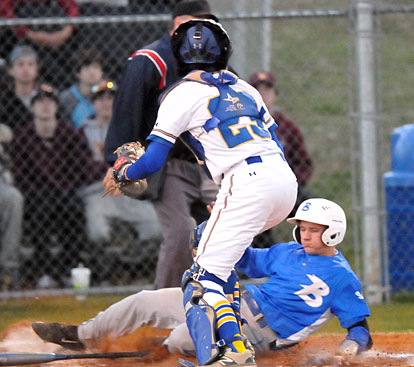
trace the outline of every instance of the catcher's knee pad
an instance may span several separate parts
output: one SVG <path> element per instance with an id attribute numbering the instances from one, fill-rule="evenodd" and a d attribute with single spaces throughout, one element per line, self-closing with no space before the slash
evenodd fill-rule
<path id="1" fill-rule="evenodd" d="M 202 299 L 203 294 L 207 291 L 199 281 L 191 280 L 186 283 L 184 291 L 184 303 L 186 314 L 186 321 L 188 329 L 195 346 L 198 365 L 205 365 L 214 361 L 220 352 L 219 347 L 225 344 L 223 343 L 217 342 L 216 333 L 216 314 L 214 308 L 205 303 Z"/>

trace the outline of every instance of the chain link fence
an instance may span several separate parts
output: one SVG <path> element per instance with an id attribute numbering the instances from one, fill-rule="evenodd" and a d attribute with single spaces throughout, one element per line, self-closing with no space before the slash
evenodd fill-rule
<path id="1" fill-rule="evenodd" d="M 105 78 L 119 84 L 124 63 L 131 53 L 161 36 L 170 24 L 170 11 L 175 1 L 126 1 L 78 1 L 77 8 L 63 8 L 53 0 L 54 6 L 38 7 L 34 1 L 18 8 L 13 19 L 6 20 L 7 13 L 0 13 L 1 50 L 1 124 L 9 126 L 14 135 L 13 141 L 5 129 L 1 130 L 3 181 L 8 181 L 6 194 L 15 204 L 4 221 L 9 229 L 12 215 L 17 217 L 23 201 L 22 240 L 11 248 L 10 241 L 2 237 L 1 269 L 3 297 L 37 294 L 44 288 L 58 288 L 57 294 L 63 294 L 70 289 L 70 269 L 82 263 L 92 270 L 92 292 L 112 292 L 152 285 L 162 235 L 150 202 L 125 199 L 115 201 L 104 194 L 100 183 L 106 170 L 101 157 L 105 128 L 100 126 L 93 142 L 89 142 L 81 112 L 75 113 L 65 95 L 74 85 L 79 86 L 83 71 L 80 61 L 87 52 L 99 67 L 90 73 L 89 86 Z M 309 196 L 319 196 L 339 202 L 348 214 L 348 234 L 340 248 L 361 277 L 368 265 L 363 259 L 363 247 L 360 223 L 366 212 L 361 202 L 360 134 L 358 122 L 358 87 L 355 48 L 355 15 L 352 1 L 209 0 L 213 10 L 219 16 L 234 42 L 235 51 L 230 64 L 245 79 L 258 70 L 270 70 L 275 74 L 277 91 L 276 108 L 299 128 L 313 163 L 311 177 L 304 187 Z M 374 3 L 375 28 L 373 33 L 378 107 L 377 134 L 378 185 L 381 194 L 375 210 L 381 222 L 381 264 L 383 285 L 388 285 L 388 266 L 407 270 L 403 286 L 390 282 L 395 290 L 414 289 L 414 264 L 410 263 L 414 253 L 410 222 L 403 223 L 397 213 L 392 226 L 385 207 L 385 189 L 382 175 L 391 169 L 390 136 L 394 128 L 412 123 L 413 45 L 413 9 L 408 1 L 390 5 L 386 1 Z M 43 136 L 33 126 L 30 108 L 30 80 L 35 80 L 36 87 L 46 82 L 55 88 L 60 98 L 59 117 L 72 127 L 62 131 L 58 138 Z M 283 224 L 271 231 L 272 241 L 291 241 L 291 225 Z M 43 46 L 30 31 L 70 33 L 50 40 L 55 46 Z M 30 46 L 38 55 L 35 64 L 17 62 L 26 51 L 21 45 Z M 409 212 L 414 202 L 409 187 L 400 204 Z M 94 110 L 88 110 L 86 121 L 98 113 L 99 106 L 86 95 Z M 268 246 L 269 237 L 258 241 L 256 246 Z M 13 276 L 20 280 L 17 288 L 12 287 Z M 387 247 L 391 241 L 393 246 L 388 259 Z M 122 207 L 132 211 L 126 217 Z"/>
<path id="2" fill-rule="evenodd" d="M 382 95 L 380 95 L 383 131 L 380 136 L 381 148 L 379 152 L 380 172 L 385 173 L 381 178 L 382 191 L 385 197 L 384 202 L 383 223 L 385 223 L 383 239 L 386 245 L 383 258 L 385 266 L 389 271 L 384 273 L 384 279 L 388 281 L 393 293 L 401 291 L 414 291 L 414 242 L 413 238 L 414 198 L 414 187 L 412 175 L 414 174 L 414 155 L 413 114 L 414 110 L 412 102 L 414 94 L 411 86 L 414 80 L 414 74 L 412 68 L 413 56 L 413 40 L 406 36 L 414 31 L 413 18 L 413 2 L 405 1 L 402 7 L 384 6 L 385 11 L 379 13 L 377 19 L 379 32 L 378 53 L 381 62 L 379 70 L 379 79 Z"/>

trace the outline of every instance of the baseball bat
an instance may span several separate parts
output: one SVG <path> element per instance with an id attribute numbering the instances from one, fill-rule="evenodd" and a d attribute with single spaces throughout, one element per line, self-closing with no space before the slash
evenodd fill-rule
<path id="1" fill-rule="evenodd" d="M 0 366 L 13 366 L 37 364 L 41 363 L 45 363 L 62 360 L 79 359 L 104 358 L 109 358 L 113 359 L 117 358 L 138 357 L 142 357 L 152 352 L 151 350 L 143 350 L 145 351 L 127 352 L 105 353 L 96 353 L 74 354 L 66 354 L 44 353 L 0 353 Z"/>

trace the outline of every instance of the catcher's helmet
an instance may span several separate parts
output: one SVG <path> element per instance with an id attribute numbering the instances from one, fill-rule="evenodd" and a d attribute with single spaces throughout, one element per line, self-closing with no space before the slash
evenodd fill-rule
<path id="1" fill-rule="evenodd" d="M 300 231 L 298 226 L 300 221 L 305 221 L 319 224 L 327 226 L 327 228 L 322 235 L 322 240 L 325 245 L 330 246 L 335 246 L 342 242 L 344 238 L 346 230 L 346 216 L 342 208 L 337 204 L 329 200 L 318 198 L 314 198 L 303 201 L 298 208 L 294 217 L 287 219 L 288 222 L 296 225 L 293 230 L 293 236 L 296 242 L 300 243 Z"/>
<path id="2" fill-rule="evenodd" d="M 194 19 L 180 25 L 173 34 L 171 39 L 172 49 L 177 62 L 178 73 L 183 76 L 188 72 L 195 69 L 201 69 L 207 71 L 214 71 L 226 68 L 232 49 L 230 38 L 220 23 L 210 19 Z"/>

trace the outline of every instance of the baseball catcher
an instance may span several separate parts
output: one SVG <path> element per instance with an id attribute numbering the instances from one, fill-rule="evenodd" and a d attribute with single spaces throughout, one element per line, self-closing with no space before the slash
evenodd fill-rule
<path id="1" fill-rule="evenodd" d="M 237 316 L 226 297 L 223 286 L 227 282 L 236 263 L 257 234 L 275 226 L 285 219 L 295 205 L 297 190 L 296 177 L 285 160 L 282 149 L 274 132 L 277 126 L 266 107 L 258 91 L 226 69 L 232 48 L 227 32 L 220 24 L 208 19 L 197 19 L 183 23 L 176 29 L 171 38 L 172 49 L 177 62 L 178 74 L 185 77 L 163 94 L 154 128 L 147 138 L 148 146 L 143 156 L 133 164 L 121 159 L 114 166 L 115 178 L 120 181 L 144 179 L 161 169 L 177 139 L 183 139 L 197 157 L 198 161 L 202 161 L 213 179 L 220 187 L 214 206 L 202 237 L 191 274 L 183 285 L 185 305 L 194 305 L 187 313 L 187 325 L 196 349 L 197 361 L 200 366 L 220 367 L 224 365 L 256 366 L 253 353 L 246 348 Z M 198 318 L 199 312 L 207 310 L 212 316 Z M 217 336 L 216 342 L 206 348 L 205 342 Z"/>
<path id="2" fill-rule="evenodd" d="M 129 142 L 122 145 L 115 150 L 113 154 L 117 154 L 117 159 L 113 166 L 113 177 L 116 183 L 116 188 L 120 190 L 122 194 L 133 198 L 137 198 L 145 192 L 148 186 L 146 179 L 130 180 L 126 175 L 126 169 L 140 158 L 145 152 L 145 148 L 138 142 Z"/>

